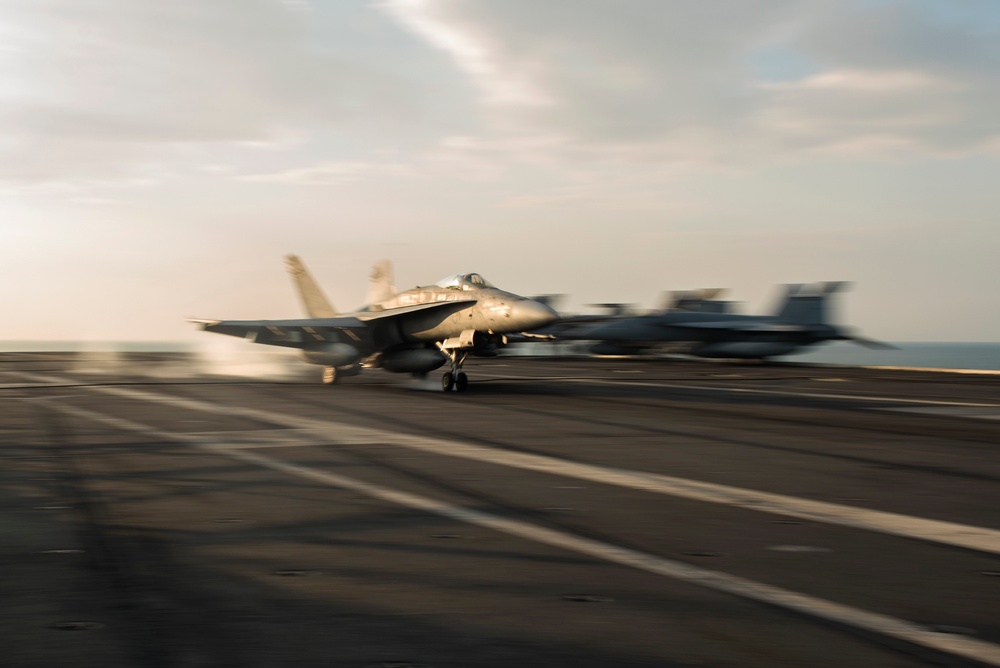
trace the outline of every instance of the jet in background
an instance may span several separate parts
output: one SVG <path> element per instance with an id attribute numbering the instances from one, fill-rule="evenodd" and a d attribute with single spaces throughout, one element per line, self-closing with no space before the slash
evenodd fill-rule
<path id="1" fill-rule="evenodd" d="M 581 340 L 580 332 L 589 332 L 594 326 L 624 319 L 661 314 L 670 310 L 678 309 L 719 313 L 730 313 L 732 302 L 715 300 L 715 297 L 722 293 L 725 289 L 706 289 L 666 292 L 662 308 L 647 311 L 640 309 L 636 304 L 615 302 L 587 304 L 587 307 L 598 309 L 597 313 L 565 315 L 555 305 L 565 300 L 566 294 L 552 294 L 538 295 L 531 298 L 550 306 L 561 313 L 557 321 L 545 327 L 528 332 L 523 332 L 509 336 L 509 340 L 519 343 L 537 341 Z"/>
<path id="2" fill-rule="evenodd" d="M 663 312 L 675 310 L 715 313 L 734 313 L 733 302 L 717 299 L 726 289 L 714 288 L 707 289 L 675 291 L 667 293 L 667 302 L 662 310 Z"/>
<path id="3" fill-rule="evenodd" d="M 827 341 L 847 340 L 873 347 L 890 347 L 861 337 L 829 322 L 829 301 L 848 284 L 841 282 L 829 282 L 811 285 L 790 285 L 779 309 L 772 315 L 747 315 L 732 313 L 731 302 L 717 300 L 719 290 L 673 293 L 671 304 L 663 311 L 640 316 L 620 318 L 562 333 L 562 339 L 599 341 L 591 349 L 593 353 L 614 355 L 640 354 L 670 342 L 671 351 L 707 358 L 762 359 L 801 352 L 813 345 Z"/>
<path id="4" fill-rule="evenodd" d="M 343 376 L 358 374 L 362 366 L 423 376 L 450 361 L 450 370 L 441 377 L 444 390 L 465 391 L 469 377 L 460 369 L 469 355 L 495 356 L 498 348 L 506 343 L 505 334 L 543 327 L 559 318 L 556 312 L 542 303 L 500 290 L 475 273 L 453 275 L 436 284 L 396 293 L 389 262 L 375 264 L 369 288 L 370 305 L 351 313 L 338 313 L 297 256 L 289 255 L 286 262 L 308 318 L 291 320 L 254 320 L 250 321 L 192 320 L 206 331 L 241 337 L 256 343 L 299 349 L 306 362 L 324 366 L 323 383 L 334 384 Z"/>

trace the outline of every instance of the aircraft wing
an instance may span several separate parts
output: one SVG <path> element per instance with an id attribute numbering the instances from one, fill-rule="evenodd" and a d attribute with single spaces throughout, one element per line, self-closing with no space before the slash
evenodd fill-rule
<path id="1" fill-rule="evenodd" d="M 343 342 L 344 336 L 355 341 L 361 341 L 370 321 L 382 320 L 422 311 L 439 310 L 456 310 L 475 303 L 475 299 L 466 301 L 437 302 L 369 312 L 361 312 L 337 317 L 275 320 L 217 320 L 195 319 L 190 320 L 206 331 L 244 338 L 255 343 L 299 348 L 326 342 Z"/>
<path id="2" fill-rule="evenodd" d="M 193 319 L 189 321 L 199 325 L 203 330 L 243 338 L 258 343 L 299 347 L 305 344 L 340 340 L 340 336 L 334 332 L 349 332 L 366 328 L 365 324 L 355 317 L 337 317 L 335 318 L 318 318 L 279 320 L 213 320 Z"/>
<path id="3" fill-rule="evenodd" d="M 847 340 L 871 349 L 882 350 L 898 350 L 899 347 L 888 343 L 858 336 L 848 336 Z"/>
<path id="4" fill-rule="evenodd" d="M 381 310 L 365 311 L 351 314 L 360 321 L 365 322 L 394 317 L 416 312 L 434 310 L 438 309 L 443 310 L 448 310 L 447 307 L 457 310 L 475 304 L 478 300 L 470 299 L 471 300 L 447 301 L 426 303 Z"/>
<path id="5" fill-rule="evenodd" d="M 671 323 L 670 327 L 710 331 L 728 331 L 754 333 L 778 333 L 799 332 L 807 330 L 801 326 L 777 323 L 753 322 L 697 322 L 693 323 Z"/>

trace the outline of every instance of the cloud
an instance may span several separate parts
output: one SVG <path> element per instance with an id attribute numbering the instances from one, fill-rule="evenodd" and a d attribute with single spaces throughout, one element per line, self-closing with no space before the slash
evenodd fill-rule
<path id="1" fill-rule="evenodd" d="M 479 29 L 473 22 L 462 22 L 449 13 L 443 3 L 436 3 L 430 0 L 390 0 L 381 4 L 385 11 L 437 47 L 448 53 L 460 68 L 468 74 L 479 88 L 485 101 L 492 104 L 511 105 L 543 106 L 550 103 L 548 96 L 533 82 L 531 77 L 503 60 L 502 44 L 492 43 L 492 31 Z"/>
<path id="2" fill-rule="evenodd" d="M 845 70 L 828 71 L 806 77 L 797 81 L 778 83 L 765 83 L 762 87 L 768 90 L 779 91 L 797 90 L 810 91 L 832 91 L 842 93 L 892 94 L 901 91 L 927 89 L 938 83 L 933 78 L 922 72 L 901 70 L 892 71 L 856 70 Z"/>
<path id="3" fill-rule="evenodd" d="M 248 174 L 237 177 L 240 181 L 263 183 L 278 183 L 300 185 L 336 185 L 343 184 L 374 175 L 384 175 L 398 177 L 414 176 L 416 172 L 412 165 L 395 162 L 376 162 L 349 161 L 345 162 L 328 162 L 306 167 L 268 173 Z"/>
<path id="4" fill-rule="evenodd" d="M 112 206 L 122 204 L 122 200 L 110 198 L 94 197 L 77 197 L 72 200 L 74 203 L 87 205 L 102 206 L 110 205 Z"/>
<path id="5" fill-rule="evenodd" d="M 331 183 L 417 172 L 486 181 L 525 164 L 575 174 L 589 170 L 600 175 L 625 164 L 669 174 L 678 169 L 744 169 L 764 164 L 826 160 L 887 160 L 979 154 L 995 156 L 1000 127 L 1000 12 L 980 0 L 953 5 L 935 0 L 847 2 L 840 0 L 621 0 L 612 4 L 602 0 L 367 0 L 330 4 L 293 0 L 9 0 L 0 13 L 0 182 L 9 188 L 67 182 L 78 192 L 96 184 L 162 179 L 184 171 L 204 173 L 204 164 L 233 178 L 278 184 Z"/>
<path id="6" fill-rule="evenodd" d="M 14 0 L 2 9 L 6 51 L 0 70 L 0 144 L 5 148 L 0 166 L 0 180 L 26 183 L 58 179 L 120 177 L 133 171 L 137 164 L 169 160 L 185 147 L 198 144 L 274 145 L 322 129 L 357 128 L 376 115 L 399 117 L 417 98 L 404 82 L 376 63 L 359 62 L 318 42 L 306 5 L 275 0 L 174 0 L 165 3 L 142 0 Z"/>
<path id="7" fill-rule="evenodd" d="M 836 0 L 717 0 L 708 4 L 679 0 L 623 0 L 612 5 L 599 0 L 482 0 L 473 4 L 456 0 L 383 0 L 387 13 L 449 55 L 476 86 L 483 115 L 489 119 L 495 145 L 504 137 L 556 137 L 566 159 L 587 154 L 593 159 L 744 165 L 834 157 L 882 159 L 903 154 L 941 156 L 991 151 L 1000 116 L 1000 13 L 983 2 L 967 2 L 958 13 L 933 0 L 847 3 Z M 798 72 L 797 78 L 767 79 L 759 72 L 762 51 L 772 71 Z"/>
<path id="8" fill-rule="evenodd" d="M 894 157 L 941 154 L 960 148 L 940 141 L 940 131 L 962 123 L 967 113 L 956 98 L 961 96 L 961 85 L 914 70 L 867 70 L 835 69 L 787 82 L 761 84 L 767 99 L 750 119 L 753 130 L 770 138 L 776 152 L 800 152 L 810 157 L 890 158 Z M 986 136 L 980 138 L 976 151 L 985 148 Z"/>

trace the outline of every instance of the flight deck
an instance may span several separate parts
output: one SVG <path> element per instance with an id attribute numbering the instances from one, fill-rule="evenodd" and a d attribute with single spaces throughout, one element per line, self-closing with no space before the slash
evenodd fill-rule
<path id="1" fill-rule="evenodd" d="M 471 380 L 467 393 L 441 393 L 436 374 L 424 381 L 373 371 L 325 387 L 305 364 L 279 377 L 212 373 L 179 354 L 134 353 L 90 359 L 58 354 L 0 354 L 0 501 L 4 666 L 343 666 L 398 668 L 553 666 L 691 667 L 696 666 L 1000 666 L 1000 375 L 779 364 L 731 364 L 662 360 L 502 357 L 465 363 Z"/>

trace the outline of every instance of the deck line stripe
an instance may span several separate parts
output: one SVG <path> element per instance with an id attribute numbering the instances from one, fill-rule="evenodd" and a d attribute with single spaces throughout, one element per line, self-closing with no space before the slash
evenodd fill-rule
<path id="1" fill-rule="evenodd" d="M 427 437 L 356 426 L 331 421 L 291 416 L 270 411 L 235 407 L 128 388 L 111 386 L 96 386 L 90 389 L 108 394 L 198 411 L 268 422 L 276 425 L 308 430 L 325 443 L 348 445 L 363 443 L 381 443 L 449 456 L 639 490 L 870 531 L 1000 555 L 1000 530 L 868 509 L 653 473 L 588 464 L 542 455 L 518 452 L 457 441 Z"/>
<path id="2" fill-rule="evenodd" d="M 756 394 L 827 399 L 841 399 L 885 403 L 885 402 L 937 406 L 955 406 L 1000 409 L 1000 404 L 916 399 L 905 399 L 907 398 L 808 392 L 794 392 L 749 388 L 736 388 L 653 382 L 607 380 L 596 378 L 564 377 L 545 377 L 546 381 L 556 380 L 566 382 L 629 386 L 706 391 L 729 393 Z M 491 377 L 505 379 L 525 379 L 529 376 L 505 375 L 491 375 Z"/>
<path id="3" fill-rule="evenodd" d="M 876 633 L 915 645 L 1000 667 L 1000 646 L 968 637 L 935 631 L 912 622 L 815 597 L 721 572 L 700 568 L 681 562 L 513 519 L 505 518 L 485 512 L 453 505 L 424 496 L 413 494 L 296 464 L 272 459 L 253 452 L 230 448 L 193 436 L 167 432 L 139 423 L 83 409 L 47 402 L 53 409 L 78 417 L 156 438 L 176 441 L 218 454 L 323 484 L 364 494 L 387 502 L 500 532 L 658 575 L 675 579 L 835 623 Z"/>

